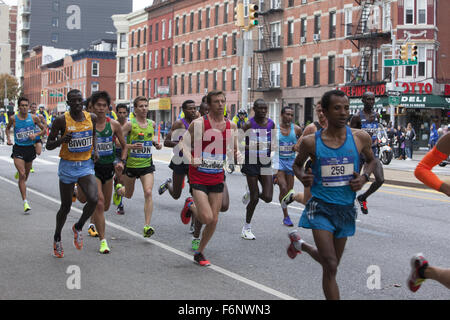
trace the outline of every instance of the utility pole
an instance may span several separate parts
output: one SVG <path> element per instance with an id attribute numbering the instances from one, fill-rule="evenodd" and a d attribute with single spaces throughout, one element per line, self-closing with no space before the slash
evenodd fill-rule
<path id="1" fill-rule="evenodd" d="M 392 59 L 396 59 L 396 37 L 393 32 L 391 27 L 392 48 Z M 395 106 L 392 104 L 390 104 L 390 121 L 392 125 L 393 128 L 395 128 Z M 392 66 L 391 71 L 391 80 L 392 88 L 390 89 L 394 90 L 395 86 L 396 78 L 395 80 L 396 72 L 396 68 Z"/>
<path id="2" fill-rule="evenodd" d="M 248 99 L 248 66 L 249 50 L 248 45 L 249 35 L 250 31 L 243 29 L 243 55 L 241 83 L 241 108 L 243 108 L 247 109 Z"/>

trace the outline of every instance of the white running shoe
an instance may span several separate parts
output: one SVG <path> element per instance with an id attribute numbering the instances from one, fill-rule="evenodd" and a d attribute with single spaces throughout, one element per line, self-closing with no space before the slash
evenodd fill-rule
<path id="1" fill-rule="evenodd" d="M 295 193 L 294 189 L 291 189 L 283 198 L 281 201 L 281 207 L 284 209 L 286 209 L 290 203 L 291 204 L 294 200 L 294 197 Z"/>
<path id="2" fill-rule="evenodd" d="M 248 188 L 248 186 L 246 186 L 246 193 L 243 195 L 242 200 L 243 203 L 246 207 L 250 201 L 250 192 Z"/>
<path id="3" fill-rule="evenodd" d="M 246 240 L 254 240 L 256 239 L 250 228 L 246 229 L 245 226 L 242 230 L 242 232 L 241 237 Z"/>

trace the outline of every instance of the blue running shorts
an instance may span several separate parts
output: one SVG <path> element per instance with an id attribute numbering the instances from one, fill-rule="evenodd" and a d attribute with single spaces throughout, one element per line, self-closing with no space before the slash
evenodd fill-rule
<path id="1" fill-rule="evenodd" d="M 293 167 L 293 163 L 294 165 L 295 158 L 276 158 L 274 161 L 274 168 L 280 171 L 282 171 L 289 175 L 290 175 L 294 176 Z"/>
<path id="2" fill-rule="evenodd" d="M 313 197 L 307 203 L 299 222 L 299 227 L 317 230 L 325 230 L 331 232 L 335 238 L 346 238 L 355 234 L 355 222 L 357 214 L 354 205 L 340 205 L 327 203 L 319 199 Z"/>
<path id="3" fill-rule="evenodd" d="M 94 163 L 91 159 L 84 161 L 71 161 L 60 159 L 58 170 L 58 174 L 59 178 L 63 183 L 68 184 L 76 183 L 79 178 L 86 176 L 95 174 L 94 169 Z"/>

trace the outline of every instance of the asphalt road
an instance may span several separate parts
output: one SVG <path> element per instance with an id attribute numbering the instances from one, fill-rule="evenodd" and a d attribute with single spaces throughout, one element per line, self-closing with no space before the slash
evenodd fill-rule
<path id="1" fill-rule="evenodd" d="M 166 150 L 155 154 L 156 164 L 152 226 L 157 230 L 152 238 L 144 239 L 141 234 L 144 222 L 142 189 L 138 180 L 133 200 L 125 200 L 126 215 L 116 216 L 113 205 L 106 214 L 108 242 L 112 250 L 109 255 L 98 254 L 99 242 L 84 233 L 85 245 L 83 251 L 77 251 L 72 245 L 71 225 L 78 220 L 82 207 L 80 203 L 75 203 L 63 230 L 62 237 L 65 253 L 64 259 L 57 259 L 51 256 L 56 213 L 59 207 L 59 193 L 57 171 L 58 151 L 45 151 L 34 163 L 35 173 L 30 175 L 28 197 L 32 210 L 30 215 L 24 215 L 22 203 L 14 175 L 15 171 L 10 157 L 11 147 L 0 146 L 0 299 L 120 299 L 223 300 L 323 299 L 321 267 L 305 252 L 292 261 L 286 254 L 288 227 L 282 226 L 282 214 L 278 201 L 278 188 L 275 188 L 273 203 L 258 203 L 252 223 L 256 241 L 244 241 L 240 236 L 245 216 L 245 208 L 241 201 L 246 185 L 245 179 L 239 172 L 227 176 L 231 202 L 228 212 L 222 213 L 214 236 L 205 251 L 205 255 L 212 263 L 211 267 L 203 268 L 193 263 L 189 227 L 181 223 L 179 214 L 188 192 L 186 187 L 180 200 L 173 200 L 167 192 L 159 197 L 156 189 L 171 173 L 167 162 L 171 154 Z M 384 186 L 369 199 L 369 215 L 358 214 L 356 235 L 349 239 L 338 271 L 338 281 L 342 299 L 373 300 L 422 299 L 450 299 L 450 291 L 438 283 L 427 281 L 417 293 L 410 293 L 405 284 L 410 270 L 409 259 L 414 253 L 423 252 L 432 265 L 450 267 L 450 245 L 448 241 L 450 199 L 434 191 L 396 186 Z M 294 203 L 289 210 L 294 224 L 298 223 L 303 206 Z M 302 236 L 308 243 L 313 243 L 311 230 L 299 229 Z M 295 190 L 302 190 L 301 184 L 296 180 Z"/>

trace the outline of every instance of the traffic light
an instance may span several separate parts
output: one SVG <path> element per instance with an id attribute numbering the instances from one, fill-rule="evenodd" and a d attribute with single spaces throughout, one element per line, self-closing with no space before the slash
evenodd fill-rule
<path id="1" fill-rule="evenodd" d="M 410 44 L 411 46 L 411 59 L 412 61 L 416 61 L 417 59 L 418 52 L 418 48 L 416 44 L 414 43 Z"/>
<path id="2" fill-rule="evenodd" d="M 405 45 L 401 45 L 400 50 L 400 59 L 406 61 L 408 60 L 408 44 L 403 44 Z"/>
<path id="3" fill-rule="evenodd" d="M 259 8 L 258 5 L 254 4 L 249 4 L 249 20 L 248 27 L 251 28 L 259 25 L 258 15 L 259 16 L 258 12 Z"/>
<path id="4" fill-rule="evenodd" d="M 244 4 L 242 3 L 238 3 L 235 8 L 235 21 L 236 19 L 235 25 L 239 27 L 243 27 L 245 26 L 244 15 Z"/>

